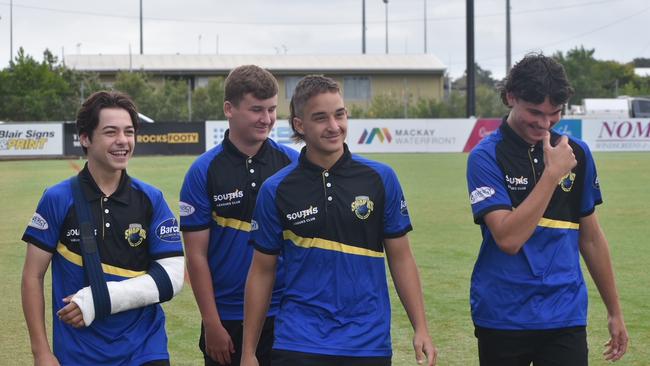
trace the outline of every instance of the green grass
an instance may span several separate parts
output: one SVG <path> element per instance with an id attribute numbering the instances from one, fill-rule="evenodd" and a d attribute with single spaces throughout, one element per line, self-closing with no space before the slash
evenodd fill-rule
<path id="1" fill-rule="evenodd" d="M 408 200 L 414 228 L 410 238 L 422 278 L 430 330 L 440 352 L 439 365 L 477 365 L 476 346 L 468 305 L 469 279 L 480 244 L 480 229 L 473 224 L 466 191 L 465 174 L 466 154 L 372 154 L 370 158 L 390 163 L 398 173 Z M 650 272 L 643 269 L 650 262 L 647 186 L 650 182 L 650 153 L 602 153 L 596 155 L 605 202 L 597 211 L 610 243 L 623 308 L 631 341 L 628 353 L 619 365 L 646 365 L 650 359 L 650 325 L 648 315 Z M 20 279 L 25 250 L 20 238 L 44 188 L 68 177 L 74 172 L 69 161 L 61 160 L 0 162 L 0 206 L 2 210 L 0 224 L 0 273 L 2 277 L 0 305 L 0 323 L 3 327 L 0 337 L 0 365 L 26 365 L 32 363 L 29 340 L 20 305 Z M 180 295 L 165 305 L 172 365 L 202 365 L 202 360 L 197 345 L 200 318 L 190 288 L 186 286 Z M 161 188 L 173 210 L 177 207 L 179 188 L 186 171 L 194 157 L 135 157 L 130 164 L 129 173 Z M 587 273 L 590 295 L 589 324 L 590 364 L 603 366 L 602 345 L 608 338 L 605 309 Z M 398 299 L 393 292 L 393 365 L 415 365 L 411 344 L 412 331 Z M 48 277 L 46 291 L 48 308 L 50 288 Z M 48 333 L 51 331 L 48 309 Z M 71 161 L 80 166 L 83 161 Z"/>

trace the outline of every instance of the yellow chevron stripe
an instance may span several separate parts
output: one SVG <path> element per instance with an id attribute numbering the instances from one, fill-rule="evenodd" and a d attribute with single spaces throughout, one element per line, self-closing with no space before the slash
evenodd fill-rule
<path id="1" fill-rule="evenodd" d="M 229 227 L 238 230 L 249 232 L 251 231 L 251 223 L 232 218 L 227 218 L 221 217 L 216 215 L 216 213 L 212 212 L 212 216 L 213 220 L 217 222 L 218 225 L 224 227 Z"/>
<path id="2" fill-rule="evenodd" d="M 305 248 L 317 248 L 350 254 L 380 258 L 384 256 L 384 253 L 348 245 L 320 238 L 306 238 L 298 236 L 290 230 L 285 230 L 282 237 L 286 240 L 291 240 L 296 245 Z"/>
<path id="3" fill-rule="evenodd" d="M 570 229 L 579 230 L 579 225 L 580 224 L 567 221 L 554 220 L 545 218 L 541 218 L 537 226 L 552 228 L 566 229 Z"/>
<path id="4" fill-rule="evenodd" d="M 146 274 L 146 271 L 134 271 L 121 268 L 101 263 L 103 273 L 115 275 L 128 278 L 135 277 Z M 83 258 L 79 255 L 69 250 L 66 246 L 61 243 L 57 244 L 57 252 L 63 256 L 66 260 L 79 266 L 83 266 Z"/>

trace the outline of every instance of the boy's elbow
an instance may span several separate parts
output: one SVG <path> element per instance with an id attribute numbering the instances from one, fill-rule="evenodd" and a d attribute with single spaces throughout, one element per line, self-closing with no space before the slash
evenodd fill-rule
<path id="1" fill-rule="evenodd" d="M 500 239 L 499 238 L 495 238 L 495 242 L 498 248 L 505 253 L 509 255 L 516 255 L 520 250 L 523 245 L 522 243 L 519 243 L 511 239 L 504 238 Z"/>

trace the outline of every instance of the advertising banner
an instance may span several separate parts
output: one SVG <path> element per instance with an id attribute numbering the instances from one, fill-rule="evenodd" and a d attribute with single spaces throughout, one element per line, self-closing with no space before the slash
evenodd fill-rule
<path id="1" fill-rule="evenodd" d="M 650 119 L 583 119 L 582 126 L 583 140 L 588 144 L 591 150 L 596 151 L 650 151 Z"/>
<path id="2" fill-rule="evenodd" d="M 350 150 L 357 153 L 364 152 L 462 152 L 472 129 L 476 123 L 476 119 L 371 119 L 367 120 L 349 120 L 347 142 Z"/>
<path id="3" fill-rule="evenodd" d="M 490 119 L 481 119 L 477 120 L 469 137 L 463 149 L 463 152 L 470 152 L 479 142 L 492 133 L 498 129 L 502 122 L 502 118 L 494 118 Z"/>
<path id="4" fill-rule="evenodd" d="M 0 156 L 58 156 L 63 155 L 63 130 L 62 123 L 6 123 L 0 125 Z"/>
<path id="5" fill-rule="evenodd" d="M 227 121 L 206 121 L 205 126 L 205 149 L 208 150 L 222 142 L 226 131 L 229 126 Z M 295 144 L 291 139 L 293 132 L 287 120 L 278 120 L 275 124 L 271 131 L 269 137 L 278 143 L 286 145 L 298 151 L 305 145 L 303 144 Z"/>
<path id="6" fill-rule="evenodd" d="M 64 155 L 69 156 L 83 156 L 84 154 L 77 134 L 76 127 L 76 123 L 66 123 L 63 125 L 64 131 Z"/>
<path id="7" fill-rule="evenodd" d="M 158 122 L 154 123 L 140 123 L 136 138 L 135 156 L 152 155 L 198 155 L 204 152 L 205 143 L 203 134 L 204 128 L 204 124 L 199 122 Z"/>
<path id="8" fill-rule="evenodd" d="M 134 156 L 155 155 L 198 155 L 204 152 L 204 138 L 203 131 L 204 127 L 203 123 L 167 122 L 158 122 L 154 123 L 140 123 L 136 138 L 136 143 L 134 152 Z M 64 149 L 66 156 L 84 156 L 76 130 L 76 126 L 72 122 L 64 125 L 65 132 Z"/>
<path id="9" fill-rule="evenodd" d="M 579 119 L 562 119 L 552 128 L 556 131 L 561 134 L 569 136 L 580 139 L 582 139 L 582 121 Z"/>

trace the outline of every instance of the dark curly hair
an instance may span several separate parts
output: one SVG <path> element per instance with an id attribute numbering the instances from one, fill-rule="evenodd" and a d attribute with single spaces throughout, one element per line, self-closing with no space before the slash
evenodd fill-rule
<path id="1" fill-rule="evenodd" d="M 510 93 L 515 97 L 524 101 L 535 104 L 542 104 L 547 96 L 551 104 L 558 106 L 567 103 L 574 91 L 569 82 L 563 66 L 557 61 L 540 53 L 531 53 L 526 55 L 523 59 L 516 63 L 503 81 L 498 87 L 502 101 L 506 106 L 510 107 L 507 99 L 507 94 Z"/>
<path id="2" fill-rule="evenodd" d="M 101 110 L 107 108 L 120 108 L 126 110 L 129 114 L 134 128 L 137 133 L 139 119 L 137 109 L 133 101 L 127 94 L 115 91 L 98 91 L 89 96 L 83 103 L 77 114 L 76 125 L 78 135 L 86 134 L 91 142 L 93 132 L 97 127 L 99 123 L 99 115 Z M 84 153 L 87 153 L 87 148 L 82 146 Z"/>

